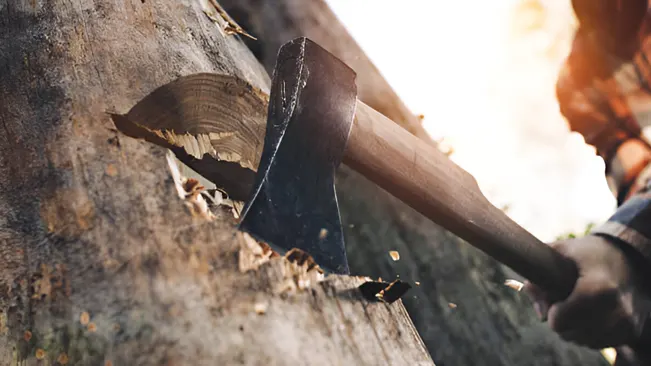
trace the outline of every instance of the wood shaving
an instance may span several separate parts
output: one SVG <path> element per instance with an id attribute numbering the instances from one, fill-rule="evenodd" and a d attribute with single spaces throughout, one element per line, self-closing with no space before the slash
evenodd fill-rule
<path id="1" fill-rule="evenodd" d="M 515 280 L 511 279 L 507 279 L 504 283 L 506 286 L 517 291 L 521 291 L 524 285 L 522 282 Z"/>

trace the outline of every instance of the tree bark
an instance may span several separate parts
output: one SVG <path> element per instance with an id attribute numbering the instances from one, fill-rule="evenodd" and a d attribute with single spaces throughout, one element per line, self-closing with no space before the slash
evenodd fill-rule
<path id="1" fill-rule="evenodd" d="M 511 271 L 433 223 L 347 167 L 341 166 L 336 182 L 351 272 L 390 280 L 398 276 L 404 280 L 418 281 L 420 285 L 411 290 L 403 300 L 414 323 L 437 365 L 466 365 L 483 366 L 506 365 L 593 365 L 606 364 L 600 353 L 565 343 L 548 329 L 548 325 L 537 321 L 529 299 L 502 284 L 513 275 Z M 296 0 L 222 0 L 225 9 L 258 40 L 247 42 L 268 70 L 272 69 L 277 48 L 287 40 L 300 36 L 307 36 L 339 56 L 358 72 L 361 99 L 405 127 L 410 125 L 402 119 L 404 106 L 393 92 L 387 92 L 388 86 L 347 32 L 323 0 L 304 1 Z M 394 262 L 388 251 L 397 251 L 401 258 Z"/>
<path id="2" fill-rule="evenodd" d="M 257 60 L 236 37 L 225 34 L 203 11 L 206 5 L 194 0 L 0 1 L 0 365 L 211 365 L 360 364 L 429 365 L 433 364 L 400 301 L 392 305 L 362 300 L 356 288 L 364 279 L 332 276 L 315 283 L 319 276 L 292 258 L 274 257 L 256 269 L 242 268 L 246 253 L 256 260 L 269 258 L 266 249 L 235 230 L 231 210 L 206 211 L 195 195 L 184 196 L 179 190 L 180 182 L 165 149 L 143 140 L 131 138 L 117 130 L 110 113 L 124 114 L 154 89 L 184 75 L 206 72 L 228 75 L 265 94 L 270 79 Z M 256 103 L 258 120 L 250 123 L 264 123 L 265 103 Z"/>

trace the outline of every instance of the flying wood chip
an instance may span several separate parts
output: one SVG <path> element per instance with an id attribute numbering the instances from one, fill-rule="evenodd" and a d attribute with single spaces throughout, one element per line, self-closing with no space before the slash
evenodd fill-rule
<path id="1" fill-rule="evenodd" d="M 398 251 L 390 251 L 389 254 L 393 260 L 394 261 L 398 261 L 400 259 L 400 255 Z"/>
<path id="2" fill-rule="evenodd" d="M 390 283 L 375 281 L 369 281 L 362 284 L 359 288 L 363 296 L 368 300 L 380 300 L 389 303 L 393 303 L 404 295 L 412 286 L 400 280 L 396 280 Z"/>

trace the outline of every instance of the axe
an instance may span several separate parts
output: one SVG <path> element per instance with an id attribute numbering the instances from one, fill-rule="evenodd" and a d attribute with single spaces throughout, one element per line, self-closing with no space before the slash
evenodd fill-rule
<path id="1" fill-rule="evenodd" d="M 325 271 L 342 274 L 349 274 L 342 227 L 334 184 L 335 171 L 341 162 L 357 171 L 434 222 L 458 236 L 558 298 L 565 298 L 572 290 L 578 275 L 576 264 L 536 238 L 512 220 L 483 196 L 474 178 L 437 149 L 414 136 L 389 119 L 357 99 L 355 72 L 340 60 L 304 36 L 284 44 L 279 51 L 273 75 L 263 151 L 250 197 L 243 210 L 239 229 L 283 252 L 293 248 L 299 248 L 309 253 Z"/>

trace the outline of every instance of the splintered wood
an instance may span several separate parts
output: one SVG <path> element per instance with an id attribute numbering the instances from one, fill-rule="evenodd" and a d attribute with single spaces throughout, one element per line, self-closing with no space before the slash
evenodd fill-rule
<path id="1" fill-rule="evenodd" d="M 111 117 L 117 129 L 128 136 L 145 140 L 173 151 L 177 159 L 198 176 L 194 176 L 209 190 L 215 186 L 228 194 L 228 199 L 242 202 L 248 198 L 262 151 L 269 95 L 234 76 L 209 73 L 200 73 L 181 77 L 159 87 L 142 99 L 124 115 L 112 113 Z"/>
<path id="2" fill-rule="evenodd" d="M 229 35 L 236 34 L 240 34 L 254 40 L 258 39 L 247 32 L 235 22 L 221 6 L 217 1 L 213 0 L 200 0 L 201 4 L 203 8 L 203 12 L 216 24 L 220 26 L 223 21 L 225 24 L 222 29 L 225 33 Z M 219 14 L 219 17 L 215 16 Z"/>
<path id="3" fill-rule="evenodd" d="M 325 276 L 323 271 L 309 254 L 299 249 L 295 248 L 287 252 L 283 259 L 283 264 L 282 268 L 283 280 L 275 286 L 275 293 L 282 293 L 305 289 L 315 284 L 324 280 Z"/>
<path id="4" fill-rule="evenodd" d="M 511 279 L 507 279 L 504 284 L 508 287 L 516 291 L 521 291 L 524 286 L 525 285 L 521 282 L 516 280 Z"/>
<path id="5" fill-rule="evenodd" d="M 275 256 L 279 256 L 269 246 L 264 243 L 260 243 L 250 236 L 248 233 L 241 232 L 237 234 L 240 247 L 238 258 L 239 270 L 242 272 L 246 272 L 252 270 L 256 270 L 263 264 L 269 261 L 269 259 Z"/>
<path id="6" fill-rule="evenodd" d="M 316 263 L 312 257 L 302 250 L 295 248 L 288 251 L 282 258 L 265 243 L 257 241 L 248 234 L 240 231 L 237 235 L 240 244 L 240 248 L 238 256 L 239 270 L 243 272 L 260 269 L 261 266 L 273 259 L 278 260 L 280 267 L 280 278 L 274 285 L 274 293 L 284 293 L 308 288 L 313 285 L 324 280 L 325 276 L 323 271 Z"/>
<path id="7" fill-rule="evenodd" d="M 172 152 L 168 150 L 168 152 L 166 156 L 168 164 L 179 198 L 183 199 L 188 208 L 193 216 L 203 218 L 211 222 L 215 217 L 213 213 L 209 209 L 208 204 L 204 197 L 201 194 L 204 189 L 196 179 L 189 179 L 182 176 L 179 170 L 178 165 L 175 160 Z"/>

